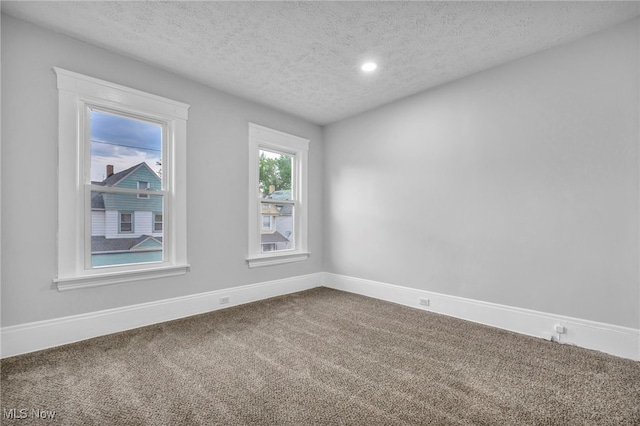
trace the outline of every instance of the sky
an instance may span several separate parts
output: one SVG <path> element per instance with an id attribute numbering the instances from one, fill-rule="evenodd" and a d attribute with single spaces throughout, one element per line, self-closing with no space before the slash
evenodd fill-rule
<path id="1" fill-rule="evenodd" d="M 146 162 L 157 174 L 161 167 L 155 163 L 161 162 L 162 148 L 162 127 L 157 124 L 124 117 L 94 110 L 91 114 L 91 181 L 103 181 L 106 177 L 106 166 L 109 164 L 114 166 L 114 174 L 119 172 L 142 162 Z"/>
<path id="2" fill-rule="evenodd" d="M 275 159 L 279 158 L 282 154 L 273 152 L 272 151 L 264 150 L 260 149 L 259 153 L 261 156 L 263 155 L 267 158 Z"/>

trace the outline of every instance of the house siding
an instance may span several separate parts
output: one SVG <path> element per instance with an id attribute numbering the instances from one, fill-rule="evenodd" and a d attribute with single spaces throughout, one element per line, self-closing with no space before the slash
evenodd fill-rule
<path id="1" fill-rule="evenodd" d="M 109 194 L 105 193 L 103 196 L 106 210 L 135 211 L 149 211 L 147 212 L 155 211 L 159 212 L 162 211 L 163 199 L 162 201 L 163 196 L 159 195 L 150 195 L 149 198 L 138 198 L 138 194 Z"/>
<path id="2" fill-rule="evenodd" d="M 136 194 L 117 194 L 103 193 L 105 210 L 136 211 L 162 211 L 163 199 L 162 195 L 151 195 L 147 198 L 141 198 Z M 148 182 L 152 190 L 158 191 L 161 190 L 161 181 L 156 174 L 146 167 L 139 167 L 115 185 L 117 188 L 138 189 L 138 181 Z"/>
<path id="3" fill-rule="evenodd" d="M 139 198 L 140 194 L 103 193 L 99 196 L 100 206 L 104 206 L 104 211 L 96 209 L 92 213 L 92 236 L 104 236 L 109 239 L 120 238 L 136 238 L 142 235 L 151 235 L 162 238 L 163 232 L 154 232 L 154 213 L 163 213 L 163 196 L 150 194 L 145 198 Z M 147 182 L 152 190 L 161 190 L 161 180 L 146 164 L 142 163 L 132 168 L 131 172 L 124 171 L 119 174 L 128 173 L 123 176 L 117 174 L 105 180 L 105 185 L 110 185 L 109 179 L 119 179 L 112 183 L 116 188 L 138 189 L 138 182 Z M 122 212 L 132 213 L 132 232 L 120 232 L 120 216 Z"/>
<path id="4" fill-rule="evenodd" d="M 148 211 L 135 211 L 134 216 L 134 235 L 138 236 L 143 235 L 148 235 L 152 234 L 153 226 L 153 217 L 152 212 Z"/>
<path id="5" fill-rule="evenodd" d="M 142 235 L 152 235 L 158 237 L 162 237 L 162 232 L 153 232 L 153 213 L 149 211 L 133 211 L 133 232 L 119 233 L 119 213 L 124 211 L 131 212 L 130 210 L 108 210 L 105 212 L 92 212 L 92 220 L 94 220 L 94 224 L 102 220 L 102 233 L 98 233 L 96 229 L 92 230 L 92 236 L 99 236 L 103 235 L 107 238 L 136 238 Z M 101 213 L 104 218 L 99 218 Z"/>
<path id="6" fill-rule="evenodd" d="M 91 236 L 102 236 L 106 235 L 105 232 L 105 211 L 99 210 L 97 211 L 92 211 L 91 214 L 92 225 L 91 228 Z"/>
<path id="7" fill-rule="evenodd" d="M 118 211 L 110 210 L 105 211 L 105 234 L 104 234 L 106 238 L 116 238 L 120 237 L 119 230 L 119 218 Z"/>
<path id="8" fill-rule="evenodd" d="M 141 166 L 119 182 L 115 185 L 119 188 L 138 189 L 137 184 L 138 181 L 142 181 L 149 182 L 153 190 L 161 190 L 161 182 L 157 175 L 147 168 L 143 166 Z"/>
<path id="9" fill-rule="evenodd" d="M 148 251 L 132 252 L 109 254 L 96 254 L 92 255 L 92 266 L 95 267 L 124 264 L 137 263 L 161 262 L 163 253 L 160 249 L 160 251 Z"/>

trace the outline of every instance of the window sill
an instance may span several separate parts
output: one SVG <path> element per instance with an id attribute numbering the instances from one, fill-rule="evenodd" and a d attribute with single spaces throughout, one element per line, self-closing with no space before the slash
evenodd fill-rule
<path id="1" fill-rule="evenodd" d="M 80 276 L 54 279 L 53 281 L 58 291 L 65 291 L 77 289 L 94 287 L 150 279 L 181 275 L 185 274 L 190 269 L 190 265 L 185 264 L 128 271 L 116 272 L 110 272 Z"/>
<path id="2" fill-rule="evenodd" d="M 252 257 L 246 259 L 249 268 L 263 267 L 295 262 L 307 260 L 310 256 L 311 253 L 307 252 L 295 252 L 297 253 L 281 254 L 271 255 L 267 255 Z"/>

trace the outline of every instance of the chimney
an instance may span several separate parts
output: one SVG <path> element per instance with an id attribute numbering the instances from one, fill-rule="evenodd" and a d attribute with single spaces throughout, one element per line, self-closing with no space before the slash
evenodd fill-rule
<path id="1" fill-rule="evenodd" d="M 107 165 L 106 168 L 106 174 L 108 178 L 114 174 L 114 166 L 112 165 Z"/>

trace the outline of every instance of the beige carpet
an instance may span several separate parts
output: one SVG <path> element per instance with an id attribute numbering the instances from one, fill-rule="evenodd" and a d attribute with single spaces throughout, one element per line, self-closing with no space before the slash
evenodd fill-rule
<path id="1" fill-rule="evenodd" d="M 566 345 L 561 345 L 418 310 L 326 288 L 321 288 L 286 296 L 3 360 L 1 365 L 3 424 L 124 425 L 476 425 L 640 425 L 640 363 Z M 53 420 L 36 419 L 38 409 L 56 412 Z M 14 418 L 26 413 L 25 419 L 9 419 L 13 410 Z"/>

